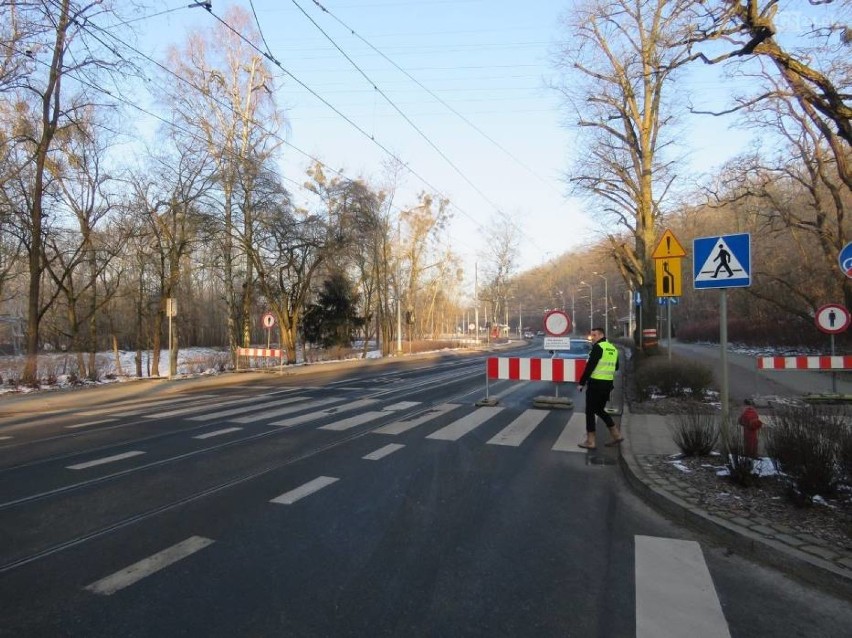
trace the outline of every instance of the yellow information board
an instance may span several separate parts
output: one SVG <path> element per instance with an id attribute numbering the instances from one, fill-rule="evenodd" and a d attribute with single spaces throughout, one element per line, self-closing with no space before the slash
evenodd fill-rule
<path id="1" fill-rule="evenodd" d="M 659 297 L 680 297 L 682 294 L 682 276 L 681 257 L 676 258 L 662 259 L 655 259 L 656 287 L 656 295 Z"/>

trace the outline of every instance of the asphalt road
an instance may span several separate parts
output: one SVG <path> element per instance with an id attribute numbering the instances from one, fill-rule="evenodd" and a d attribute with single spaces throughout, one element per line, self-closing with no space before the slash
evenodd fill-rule
<path id="1" fill-rule="evenodd" d="M 808 589 L 670 523 L 633 496 L 622 479 L 613 448 L 588 454 L 575 446 L 582 435 L 582 395 L 563 385 L 559 394 L 576 398 L 579 412 L 530 410 L 533 396 L 553 393 L 553 384 L 493 381 L 489 392 L 499 397 L 498 407 L 475 407 L 485 393 L 483 358 L 448 355 L 431 360 L 319 370 L 298 376 L 254 375 L 137 390 L 82 391 L 61 401 L 10 402 L 0 427 L 0 463 L 0 636 L 493 636 L 843 636 L 852 622 L 850 604 Z"/>

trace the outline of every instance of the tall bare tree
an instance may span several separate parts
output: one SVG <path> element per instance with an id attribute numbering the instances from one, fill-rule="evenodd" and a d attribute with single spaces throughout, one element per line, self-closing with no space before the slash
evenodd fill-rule
<path id="1" fill-rule="evenodd" d="M 260 42 L 260 36 L 254 27 L 250 16 L 243 8 L 233 7 L 227 10 L 225 19 L 234 31 L 220 24 L 207 31 L 190 33 L 184 48 L 170 51 L 167 67 L 183 81 L 168 81 L 163 98 L 168 102 L 183 130 L 204 140 L 209 154 L 215 159 L 219 230 L 212 238 L 222 247 L 224 296 L 228 311 L 229 341 L 233 353 L 238 344 L 249 345 L 255 282 L 254 264 L 248 253 L 253 249 L 256 222 L 254 210 L 257 206 L 253 196 L 256 181 L 280 143 L 277 136 L 284 120 L 274 102 L 275 81 L 266 59 L 234 32 L 239 32 L 251 41 Z"/>
<path id="2" fill-rule="evenodd" d="M 692 57 L 710 64 L 755 59 L 768 62 L 776 71 L 779 82 L 761 94 L 741 97 L 733 111 L 766 99 L 785 95 L 795 100 L 803 113 L 827 143 L 833 154 L 839 176 L 848 189 L 852 190 L 852 176 L 849 165 L 852 142 L 852 106 L 850 100 L 852 85 L 852 29 L 848 23 L 850 0 L 799 0 L 798 4 L 810 12 L 821 12 L 814 21 L 799 20 L 797 48 L 785 47 L 779 42 L 779 0 L 718 0 L 691 5 L 695 12 L 693 31 L 687 41 L 697 49 L 704 45 L 715 53 L 696 52 Z M 792 28 L 796 21 L 787 19 L 782 23 Z M 721 41 L 724 52 L 717 53 Z M 790 5 L 780 11 L 793 10 Z"/>
<path id="3" fill-rule="evenodd" d="M 633 243 L 624 242 L 613 230 L 608 232 L 612 254 L 624 279 L 648 299 L 654 295 L 654 269 L 652 255 L 656 242 L 663 201 L 674 177 L 671 157 L 664 157 L 664 151 L 670 143 L 667 133 L 675 115 L 673 82 L 676 71 L 689 59 L 689 48 L 683 42 L 687 29 L 689 0 L 589 0 L 577 4 L 566 20 L 568 36 L 556 62 L 565 75 L 561 90 L 566 102 L 570 124 L 577 129 L 579 141 L 573 166 L 569 169 L 568 180 L 575 192 L 589 196 L 593 208 L 629 233 Z M 656 306 L 647 303 L 641 306 L 645 325 L 654 325 Z"/>

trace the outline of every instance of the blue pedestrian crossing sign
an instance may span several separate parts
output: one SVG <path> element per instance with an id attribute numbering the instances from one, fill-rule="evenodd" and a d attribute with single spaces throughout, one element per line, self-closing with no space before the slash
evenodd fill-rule
<path id="1" fill-rule="evenodd" d="M 751 284 L 750 241 L 750 234 L 742 233 L 733 235 L 699 238 L 693 239 L 693 268 L 695 289 L 746 287 Z"/>

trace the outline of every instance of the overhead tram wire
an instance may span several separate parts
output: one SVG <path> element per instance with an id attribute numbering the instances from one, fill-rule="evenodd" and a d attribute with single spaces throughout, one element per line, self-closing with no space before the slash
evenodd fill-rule
<path id="1" fill-rule="evenodd" d="M 524 169 L 544 184 L 552 188 L 552 184 L 544 180 L 539 173 L 527 164 L 518 159 L 515 155 L 481 129 L 468 118 L 453 107 L 384 53 L 363 37 L 329 10 L 317 0 L 311 0 L 321 11 L 327 14 L 355 37 L 366 45 L 403 74 L 442 105 L 491 143 L 519 166 Z"/>
<path id="2" fill-rule="evenodd" d="M 481 232 L 485 230 L 483 224 L 455 203 L 440 190 L 378 140 L 327 100 L 287 69 L 274 57 L 262 51 L 252 42 L 209 8 L 205 7 L 209 14 L 213 17 L 250 47 L 265 57 L 303 88 L 334 112 L 346 122 L 402 166 L 436 194 L 449 201 L 451 205 L 463 215 L 472 221 Z"/>
<path id="3" fill-rule="evenodd" d="M 200 135 L 180 125 L 137 104 L 131 100 L 115 93 L 87 79 L 75 75 L 70 71 L 66 74 L 81 84 L 106 95 L 176 130 L 199 142 L 205 143 L 208 141 Z M 304 154 L 330 170 L 344 177 L 342 173 L 326 165 L 297 148 L 292 148 Z M 281 174 L 282 179 L 302 188 L 305 184 Z M 25 53 L 5 43 L 0 44 L 17 53 Z M 226 152 L 240 159 L 236 152 L 232 150 L 222 149 Z M 49 63 L 37 61 L 41 65 L 49 68 Z"/>
<path id="4" fill-rule="evenodd" d="M 107 30 L 88 20 L 82 27 L 118 57 L 124 59 L 118 51 L 92 33 L 91 28 L 95 29 L 106 36 L 112 38 L 115 42 L 147 60 L 194 90 L 203 93 L 203 89 L 185 77 L 178 74 L 143 52 L 129 44 L 120 40 Z M 344 172 L 329 165 L 285 139 L 278 134 L 266 128 L 263 123 L 250 118 L 249 122 L 274 139 L 304 156 L 330 172 L 335 174 L 344 179 L 351 179 Z M 234 106 L 211 95 L 210 99 L 218 105 L 234 114 L 239 115 Z M 173 125 L 161 117 L 142 109 L 139 110 L 167 124 Z M 302 188 L 302 183 L 282 175 L 282 178 Z M 116 97 L 111 91 L 97 87 L 93 87 L 111 96 Z M 149 77 L 143 76 L 144 80 L 149 83 L 155 83 Z M 184 132 L 188 132 L 174 124 L 173 127 Z M 200 141 L 204 141 L 199 136 L 189 133 Z M 203 5 L 191 5 L 191 7 Z M 127 103 L 123 98 L 121 101 Z"/>
<path id="5" fill-rule="evenodd" d="M 290 0 L 299 10 L 346 59 L 387 103 L 429 144 L 466 183 L 497 211 L 502 209 L 494 202 L 468 178 L 466 174 L 423 132 L 421 128 L 414 123 L 377 85 L 336 42 L 305 10 L 296 0 Z"/>

